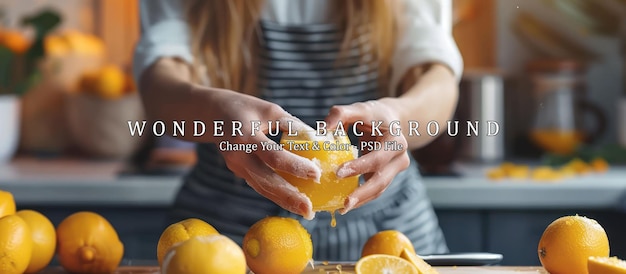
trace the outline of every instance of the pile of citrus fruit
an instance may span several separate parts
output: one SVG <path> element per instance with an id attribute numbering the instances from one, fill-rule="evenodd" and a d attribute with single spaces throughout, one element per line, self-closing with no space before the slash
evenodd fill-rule
<path id="1" fill-rule="evenodd" d="M 110 100 L 121 98 L 125 95 L 136 92 L 136 87 L 132 78 L 128 74 L 124 73 L 122 69 L 115 65 L 108 64 L 97 69 L 88 71 L 83 74 L 79 82 L 79 90 L 83 93 L 97 96 L 99 98 Z"/>
<path id="2" fill-rule="evenodd" d="M 593 172 L 598 173 L 604 173 L 609 169 L 609 165 L 607 161 L 601 158 L 596 158 L 588 162 L 576 158 L 563 165 L 558 167 L 546 166 L 540 166 L 532 168 L 527 165 L 515 164 L 510 162 L 506 162 L 494 168 L 489 169 L 487 172 L 487 177 L 492 180 L 511 179 L 529 179 L 537 181 L 553 181 L 588 174 Z"/>
<path id="3" fill-rule="evenodd" d="M 242 248 L 228 237 L 220 234 L 213 226 L 199 219 L 191 218 L 171 225 L 165 229 L 159 240 L 157 248 L 157 257 L 163 274 L 221 273 L 238 274 L 245 274 L 248 268 L 257 274 L 274 273 L 294 274 L 301 273 L 312 260 L 312 253 L 313 249 L 310 235 L 299 222 L 293 219 L 280 217 L 268 217 L 259 221 L 250 228 L 244 238 Z"/>
<path id="4" fill-rule="evenodd" d="M 616 257 L 610 257 L 610 250 L 608 237 L 603 227 L 594 219 L 576 215 L 577 216 L 565 216 L 557 219 L 547 226 L 538 244 L 538 256 L 543 267 L 550 273 L 609 274 L 626 274 L 626 262 Z"/>
<path id="5" fill-rule="evenodd" d="M 109 222 L 104 217 L 92 212 L 78 212 L 69 216 L 60 223 L 56 229 L 49 219 L 41 213 L 33 210 L 21 210 L 16 212 L 16 206 L 13 196 L 10 192 L 0 191 L 0 255 L 0 273 L 8 274 L 36 273 L 47 267 L 56 254 L 63 268 L 72 273 L 111 273 L 118 267 L 123 255 L 123 245 L 120 241 L 116 232 Z"/>
<path id="6" fill-rule="evenodd" d="M 157 257 L 163 274 L 221 273 L 244 274 L 248 269 L 257 274 L 299 274 L 313 263 L 313 247 L 310 235 L 304 227 L 295 219 L 280 217 L 266 217 L 251 226 L 245 236 L 241 247 L 226 236 L 220 234 L 213 226 L 199 219 L 191 218 L 171 225 L 164 230 L 159 240 L 157 248 Z M 439 273 L 416 254 L 411 242 L 403 233 L 389 229 L 371 236 L 363 248 L 361 258 L 355 265 L 356 274 L 386 273 L 393 274 L 434 274 Z"/>

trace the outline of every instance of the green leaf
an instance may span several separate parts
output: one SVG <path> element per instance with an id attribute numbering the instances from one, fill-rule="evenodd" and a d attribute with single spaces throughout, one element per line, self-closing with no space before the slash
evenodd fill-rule
<path id="1" fill-rule="evenodd" d="M 11 74 L 11 70 L 13 62 L 15 55 L 11 50 L 3 46 L 0 46 L 0 93 L 11 93 Z"/>
<path id="2" fill-rule="evenodd" d="M 15 92 L 18 96 L 22 96 L 24 94 L 29 90 L 40 82 L 42 78 L 42 75 L 40 71 L 36 71 L 32 73 L 15 87 Z"/>
<path id="3" fill-rule="evenodd" d="M 44 40 L 48 33 L 54 30 L 60 24 L 61 20 L 60 14 L 52 10 L 44 10 L 35 15 L 23 18 L 21 25 L 33 27 L 35 30 L 35 36 L 32 44 L 25 54 L 25 63 L 27 72 L 35 71 L 37 68 L 37 62 L 45 56 Z"/>

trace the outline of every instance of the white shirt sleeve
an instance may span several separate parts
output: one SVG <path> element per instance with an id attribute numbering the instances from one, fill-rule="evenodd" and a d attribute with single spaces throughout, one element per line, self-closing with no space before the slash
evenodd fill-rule
<path id="1" fill-rule="evenodd" d="M 189 32 L 183 12 L 181 4 L 182 1 L 174 0 L 140 0 L 140 6 L 141 28 L 142 35 L 135 49 L 133 60 L 133 74 L 137 83 L 144 70 L 154 63 L 159 57 L 176 57 L 187 62 L 192 63 L 193 59 L 189 44 Z"/>
<path id="2" fill-rule="evenodd" d="M 450 0 L 406 0 L 406 16 L 402 26 L 401 31 L 392 60 L 393 73 L 392 71 L 391 87 L 395 89 L 406 72 L 413 66 L 430 62 L 435 62 L 443 64 L 449 67 L 453 72 L 459 81 L 461 77 L 463 69 L 463 61 L 460 53 L 452 34 L 450 18 L 451 8 Z"/>

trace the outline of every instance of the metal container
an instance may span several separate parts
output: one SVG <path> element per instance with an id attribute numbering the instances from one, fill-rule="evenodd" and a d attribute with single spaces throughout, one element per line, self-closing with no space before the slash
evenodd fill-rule
<path id="1" fill-rule="evenodd" d="M 463 160 L 481 162 L 493 162 L 502 160 L 505 155 L 505 147 L 504 82 L 502 73 L 492 70 L 470 70 L 465 73 L 461 81 L 460 86 L 459 100 L 457 109 L 456 118 L 459 123 L 457 137 L 461 141 L 460 155 Z"/>

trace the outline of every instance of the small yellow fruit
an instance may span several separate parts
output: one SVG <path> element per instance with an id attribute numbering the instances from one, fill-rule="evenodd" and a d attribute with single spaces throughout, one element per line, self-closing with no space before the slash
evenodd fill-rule
<path id="1" fill-rule="evenodd" d="M 404 248 L 414 251 L 414 247 L 411 241 L 402 233 L 398 231 L 394 230 L 388 230 L 384 231 L 381 231 L 370 237 L 363 247 L 361 256 L 363 257 L 368 255 L 377 254 L 385 254 L 395 256 L 400 256 Z"/>
<path id="2" fill-rule="evenodd" d="M 124 251 L 124 247 L 112 225 L 102 216 L 93 212 L 77 212 L 64 219 L 57 227 L 58 246 L 57 250 L 60 263 L 68 272 L 77 273 L 109 273 L 114 271 L 118 266 L 122 258 Z"/>
<path id="3" fill-rule="evenodd" d="M 185 220 L 172 224 L 166 228 L 161 235 L 157 245 L 157 258 L 160 266 L 163 262 L 163 260 L 169 248 L 176 244 L 184 241 L 196 236 L 205 236 L 219 234 L 217 230 L 212 226 L 204 221 L 196 218 L 190 218 Z"/>
<path id="4" fill-rule="evenodd" d="M 609 242 L 605 231 L 601 225 L 595 220 L 581 216 L 567 216 L 559 218 L 551 223 L 545 230 L 538 244 L 538 253 L 541 263 L 546 270 L 551 273 L 572 273 L 587 274 L 587 263 L 590 256 L 608 257 L 609 253 Z"/>
<path id="5" fill-rule="evenodd" d="M 5 191 L 1 191 L 0 189 L 0 217 L 15 214 L 16 210 L 16 205 L 12 193 Z"/>
<path id="6" fill-rule="evenodd" d="M 388 255 L 384 254 L 375 254 L 363 257 L 357 261 L 355 266 L 355 270 L 357 274 L 376 274 L 380 273 L 401 274 L 421 274 L 416 267 L 408 261 L 397 256 Z"/>
<path id="7" fill-rule="evenodd" d="M 29 210 L 20 210 L 15 214 L 20 217 L 26 222 L 30 229 L 31 235 L 33 242 L 33 247 L 29 263 L 25 273 L 36 273 L 47 267 L 55 254 L 56 242 L 56 234 L 55 227 L 47 217 L 37 211 Z"/>
<path id="8" fill-rule="evenodd" d="M 271 274 L 275 273 L 288 274 L 297 274 L 302 272 L 306 267 L 308 263 L 312 261 L 313 247 L 310 235 L 304 227 L 297 221 L 293 219 L 280 217 L 267 217 L 254 224 L 247 232 L 243 240 L 243 248 L 249 268 L 256 274 Z"/>
<path id="9" fill-rule="evenodd" d="M 591 168 L 596 172 L 604 172 L 608 171 L 609 167 L 609 164 L 605 159 L 601 158 L 596 158 L 592 160 L 590 164 Z"/>
<path id="10" fill-rule="evenodd" d="M 16 215 L 9 215 L 0 218 L 0 273 L 5 274 L 20 274 L 24 273 L 28 266 L 33 246 L 30 229 L 28 225 L 23 219 Z"/>
<path id="11" fill-rule="evenodd" d="M 116 66 L 110 65 L 106 65 L 97 72 L 97 76 L 93 81 L 92 85 L 93 91 L 97 95 L 105 99 L 116 99 L 120 97 L 124 94 L 125 82 L 125 76 L 123 72 Z"/>
<path id="12" fill-rule="evenodd" d="M 600 257 L 592 256 L 588 258 L 588 270 L 589 274 L 626 274 L 626 261 L 620 259 L 616 257 Z"/>
<path id="13" fill-rule="evenodd" d="M 31 234 L 33 241 L 33 250 L 25 273 L 36 273 L 40 271 L 50 264 L 55 251 L 57 238 L 54 226 L 46 216 L 34 210 L 20 210 L 15 214 L 24 220 L 30 229 Z"/>
<path id="14" fill-rule="evenodd" d="M 171 247 L 165 256 L 161 270 L 163 274 L 197 274 L 201 273 L 224 274 L 245 274 L 247 269 L 245 256 L 241 248 L 233 241 L 227 237 L 218 234 L 213 235 L 195 236 L 183 242 L 178 243 Z"/>

